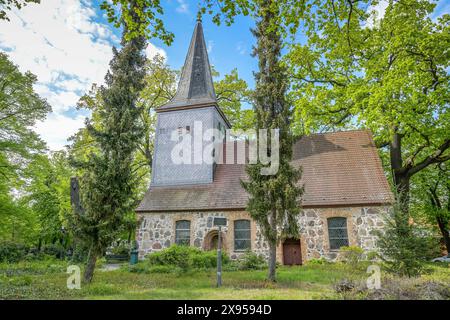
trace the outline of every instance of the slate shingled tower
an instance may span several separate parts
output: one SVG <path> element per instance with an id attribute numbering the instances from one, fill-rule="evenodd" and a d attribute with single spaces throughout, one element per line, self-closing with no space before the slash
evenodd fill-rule
<path id="1" fill-rule="evenodd" d="M 230 127 L 228 122 L 218 105 L 213 84 L 207 50 L 204 38 L 201 20 L 199 19 L 196 24 L 182 71 L 176 94 L 169 102 L 156 110 L 157 116 L 156 138 L 152 174 L 152 186 L 164 186 L 186 184 L 200 184 L 213 182 L 214 171 L 215 165 L 206 163 L 178 164 L 173 163 L 171 153 L 178 141 L 173 141 L 173 135 L 185 131 L 189 132 L 193 130 L 195 121 L 202 123 L 203 134 L 206 130 L 213 128 L 223 130 Z M 203 147 L 212 143 L 208 141 L 204 141 Z M 194 146 L 192 141 L 191 149 L 193 156 Z"/>

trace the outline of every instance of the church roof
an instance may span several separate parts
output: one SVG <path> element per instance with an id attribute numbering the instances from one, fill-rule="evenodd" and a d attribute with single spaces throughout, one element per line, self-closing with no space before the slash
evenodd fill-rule
<path id="1" fill-rule="evenodd" d="M 201 20 L 198 20 L 196 24 L 182 71 L 176 94 L 168 103 L 158 108 L 157 111 L 166 111 L 176 109 L 183 109 L 208 105 L 217 105 L 217 101 L 214 89 L 207 49 L 205 42 Z"/>
<path id="2" fill-rule="evenodd" d="M 370 132 L 361 130 L 310 135 L 304 137 L 296 142 L 293 148 L 293 166 L 304 168 L 301 182 L 305 188 L 302 204 L 303 207 L 356 206 L 371 205 L 382 205 L 391 203 L 393 198 L 389 185 L 383 171 L 382 165 L 372 138 Z M 239 164 L 219 164 L 216 168 L 214 182 L 209 184 L 156 187 L 150 186 L 136 212 L 153 212 L 223 210 L 236 210 L 245 209 L 248 198 L 248 194 L 243 189 L 240 183 L 240 179 L 246 179 L 245 165 Z"/>

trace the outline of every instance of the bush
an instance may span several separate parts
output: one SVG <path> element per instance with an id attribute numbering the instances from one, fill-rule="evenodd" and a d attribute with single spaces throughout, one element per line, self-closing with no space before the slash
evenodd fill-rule
<path id="1" fill-rule="evenodd" d="M 306 262 L 306 264 L 311 265 L 321 265 L 330 264 L 331 262 L 326 259 L 322 257 L 322 258 L 317 259 L 315 258 L 311 259 Z"/>
<path id="2" fill-rule="evenodd" d="M 56 244 L 47 244 L 41 249 L 41 253 L 46 254 L 44 255 L 52 256 L 59 259 L 63 259 L 65 256 L 65 249 L 63 246 Z"/>
<path id="3" fill-rule="evenodd" d="M 364 252 L 363 249 L 357 246 L 344 246 L 340 248 L 337 259 L 339 261 L 347 264 L 353 268 L 357 268 L 358 264 L 361 260 L 363 256 Z"/>
<path id="4" fill-rule="evenodd" d="M 339 299 L 354 299 L 377 300 L 450 300 L 450 288 L 447 283 L 436 281 L 432 281 L 419 278 L 394 278 L 390 277 L 382 280 L 380 289 L 368 289 L 365 281 L 353 281 L 345 279 L 335 284 L 334 287 Z"/>
<path id="5" fill-rule="evenodd" d="M 203 251 L 194 247 L 174 245 L 166 249 L 148 255 L 146 259 L 147 263 L 152 266 L 170 266 L 178 268 L 185 271 L 189 269 L 204 269 L 215 268 L 217 265 L 217 251 Z M 223 264 L 227 264 L 229 260 L 228 256 L 222 252 L 222 260 Z"/>
<path id="6" fill-rule="evenodd" d="M 259 270 L 263 269 L 267 266 L 266 261 L 264 257 L 253 252 L 249 250 L 247 250 L 244 254 L 239 260 L 239 269 L 242 270 Z"/>
<path id="7" fill-rule="evenodd" d="M 120 241 L 120 242 L 114 245 L 108 250 L 110 254 L 115 255 L 129 255 L 131 250 L 132 244 L 126 241 Z"/>
<path id="8" fill-rule="evenodd" d="M 394 274 L 411 277 L 418 276 L 425 271 L 425 267 L 424 263 L 428 260 L 433 250 L 433 244 L 423 231 L 416 225 L 409 223 L 409 216 L 401 210 L 398 204 L 394 205 L 391 215 L 386 218 L 386 226 L 383 233 L 379 233 L 378 246 L 380 250 L 380 257 L 385 264 L 387 270 Z"/>
<path id="9" fill-rule="evenodd" d="M 29 247 L 23 244 L 10 241 L 4 241 L 0 242 L 0 262 L 7 262 L 11 263 L 13 262 L 17 262 L 24 259 L 30 250 Z"/>

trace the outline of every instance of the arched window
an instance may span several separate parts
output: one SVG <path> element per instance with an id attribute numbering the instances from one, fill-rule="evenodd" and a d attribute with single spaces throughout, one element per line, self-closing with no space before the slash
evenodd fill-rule
<path id="1" fill-rule="evenodd" d="M 235 221 L 234 222 L 234 250 L 237 251 L 242 251 L 247 249 L 251 249 L 251 235 L 250 220 L 237 220 Z"/>
<path id="2" fill-rule="evenodd" d="M 190 221 L 188 220 L 181 220 L 176 222 L 175 243 L 178 245 L 190 245 Z"/>
<path id="3" fill-rule="evenodd" d="M 328 218 L 327 223 L 328 221 L 328 230 L 330 249 L 333 250 L 338 250 L 340 247 L 349 245 L 348 239 L 347 226 L 347 219 L 344 217 L 335 217 L 331 218 Z"/>

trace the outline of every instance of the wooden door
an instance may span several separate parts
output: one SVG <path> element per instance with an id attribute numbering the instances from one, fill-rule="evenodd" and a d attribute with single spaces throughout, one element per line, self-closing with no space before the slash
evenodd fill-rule
<path id="1" fill-rule="evenodd" d="M 283 246 L 283 260 L 284 265 L 300 265 L 302 264 L 301 255 L 301 250 L 300 241 L 297 239 L 288 239 L 284 241 Z"/>

